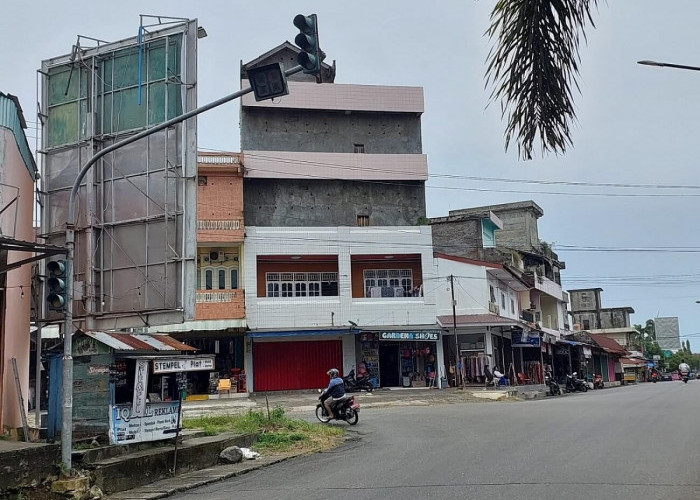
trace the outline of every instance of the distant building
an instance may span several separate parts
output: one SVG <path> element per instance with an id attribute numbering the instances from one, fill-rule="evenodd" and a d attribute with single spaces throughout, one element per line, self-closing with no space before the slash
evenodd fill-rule
<path id="1" fill-rule="evenodd" d="M 681 349 L 679 322 L 678 317 L 659 317 L 654 319 L 656 338 L 659 345 L 662 350 L 669 350 L 675 353 L 676 352 Z"/>

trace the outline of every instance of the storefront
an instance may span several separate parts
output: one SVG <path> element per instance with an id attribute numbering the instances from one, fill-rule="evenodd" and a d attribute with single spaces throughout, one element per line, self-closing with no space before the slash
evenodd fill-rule
<path id="1" fill-rule="evenodd" d="M 366 373 L 376 381 L 376 385 L 380 387 L 439 387 L 441 375 L 439 369 L 442 364 L 442 351 L 440 341 L 440 331 L 393 331 L 363 332 L 357 335 L 357 347 L 356 345 L 358 374 Z"/>
<path id="2" fill-rule="evenodd" d="M 327 370 L 336 367 L 343 376 L 355 367 L 355 334 L 347 328 L 335 329 L 268 331 L 249 332 L 246 346 L 247 366 L 252 366 L 252 371 L 248 371 L 247 390 L 256 392 L 315 389 L 324 388 L 328 385 Z"/>
<path id="3" fill-rule="evenodd" d="M 522 368 L 518 376 L 518 383 L 535 384 L 544 384 L 542 342 L 540 332 L 536 331 L 512 330 L 511 335 L 511 339 L 513 348 L 519 348 L 521 354 Z"/>
<path id="4" fill-rule="evenodd" d="M 180 396 L 186 396 L 188 373 L 201 372 L 207 374 L 214 369 L 214 357 L 194 355 L 195 349 L 166 335 L 93 332 L 76 332 L 73 342 L 74 374 L 73 393 L 73 417 L 74 437 L 108 435 L 112 444 L 129 443 L 171 438 L 170 431 L 176 430 Z M 49 369 L 49 411 L 47 432 L 52 439 L 61 425 L 61 385 L 62 355 L 58 352 L 48 353 Z"/>
<path id="5" fill-rule="evenodd" d="M 230 392 L 236 392 L 243 393 L 247 392 L 246 373 L 244 362 L 245 358 L 245 339 L 243 333 L 234 335 L 221 332 L 200 332 L 202 335 L 182 334 L 173 334 L 174 337 L 187 342 L 187 344 L 197 349 L 197 353 L 213 355 L 215 368 L 209 373 L 192 373 L 188 378 L 188 399 L 204 399 L 218 395 L 219 379 L 230 379 Z"/>

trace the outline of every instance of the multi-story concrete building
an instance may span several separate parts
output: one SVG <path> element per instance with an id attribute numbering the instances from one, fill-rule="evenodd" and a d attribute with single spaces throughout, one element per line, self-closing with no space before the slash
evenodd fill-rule
<path id="1" fill-rule="evenodd" d="M 368 373 L 383 387 L 426 382 L 441 364 L 440 330 L 435 328 L 435 289 L 430 228 L 425 223 L 425 183 L 429 171 L 421 143 L 421 115 L 424 109 L 422 88 L 335 84 L 335 67 L 324 66 L 321 85 L 302 74 L 290 81 L 290 95 L 271 101 L 257 102 L 248 95 L 241 102 L 241 145 L 245 159 L 244 200 L 246 217 L 245 272 L 247 322 L 249 329 L 246 365 L 249 369 L 250 390 L 311 389 L 327 384 L 326 370 L 335 366 L 345 373 L 352 369 Z M 287 42 L 240 68 L 243 84 L 248 67 L 280 61 L 287 67 L 293 65 L 298 49 Z"/>
<path id="2" fill-rule="evenodd" d="M 195 319 L 184 323 L 152 328 L 152 332 L 166 332 L 198 349 L 199 354 L 216 354 L 216 366 L 211 378 L 208 372 L 191 373 L 189 377 L 190 386 L 189 392 L 206 394 L 215 388 L 216 377 L 230 377 L 236 382 L 233 390 L 245 391 L 245 370 L 244 333 L 246 328 L 245 299 L 242 276 L 244 260 L 243 244 L 245 231 L 243 197 L 243 161 L 241 153 L 207 153 L 199 152 L 198 157 L 197 231 L 197 282 Z"/>
<path id="3" fill-rule="evenodd" d="M 601 334 L 616 341 L 621 346 L 630 351 L 641 351 L 641 344 L 637 330 L 632 325 L 629 315 L 635 313 L 632 307 L 603 308 L 601 298 L 602 288 L 590 288 L 569 290 L 570 300 L 570 312 L 575 330 L 582 330 L 594 334 Z"/>
<path id="4" fill-rule="evenodd" d="M 484 351 L 485 355 L 495 357 L 492 361 L 507 369 L 511 363 L 514 369 L 523 373 L 527 378 L 541 380 L 541 365 L 556 365 L 556 353 L 555 344 L 569 329 L 566 313 L 568 297 L 561 289 L 560 272 L 565 266 L 547 244 L 539 239 L 537 220 L 545 213 L 534 201 L 519 202 L 449 211 L 449 216 L 431 219 L 434 249 L 438 253 L 488 263 L 487 282 L 488 304 L 481 305 L 489 314 L 462 320 L 466 329 L 472 320 L 485 338 L 490 336 L 492 340 L 479 342 L 483 346 L 495 345 L 492 352 Z M 514 345 L 520 347 L 508 356 Z"/>

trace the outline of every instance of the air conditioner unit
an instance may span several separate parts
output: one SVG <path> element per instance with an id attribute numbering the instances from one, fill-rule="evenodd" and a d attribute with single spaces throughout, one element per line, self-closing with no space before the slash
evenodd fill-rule
<path id="1" fill-rule="evenodd" d="M 211 251 L 209 254 L 210 261 L 213 262 L 223 262 L 224 260 L 224 256 L 223 252 L 217 251 Z"/>

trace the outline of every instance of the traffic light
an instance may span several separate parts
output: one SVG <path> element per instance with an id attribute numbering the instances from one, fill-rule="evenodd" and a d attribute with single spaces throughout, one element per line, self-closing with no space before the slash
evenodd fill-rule
<path id="1" fill-rule="evenodd" d="M 297 62 L 304 68 L 303 72 L 307 74 L 318 74 L 321 69 L 321 65 L 324 55 L 320 48 L 319 41 L 317 19 L 316 13 L 306 16 L 300 14 L 294 17 L 293 24 L 301 31 L 295 38 L 295 44 L 303 50 L 297 57 Z"/>
<path id="2" fill-rule="evenodd" d="M 66 302 L 66 272 L 65 261 L 61 260 L 57 261 L 52 261 L 47 264 L 47 269 L 49 276 L 47 281 L 47 285 L 49 292 L 46 299 L 49 305 L 49 310 L 63 312 Z"/>
<path id="3" fill-rule="evenodd" d="M 287 81 L 281 63 L 274 63 L 268 65 L 252 68 L 247 70 L 249 81 L 254 93 L 256 101 L 270 99 L 289 94 Z"/>

